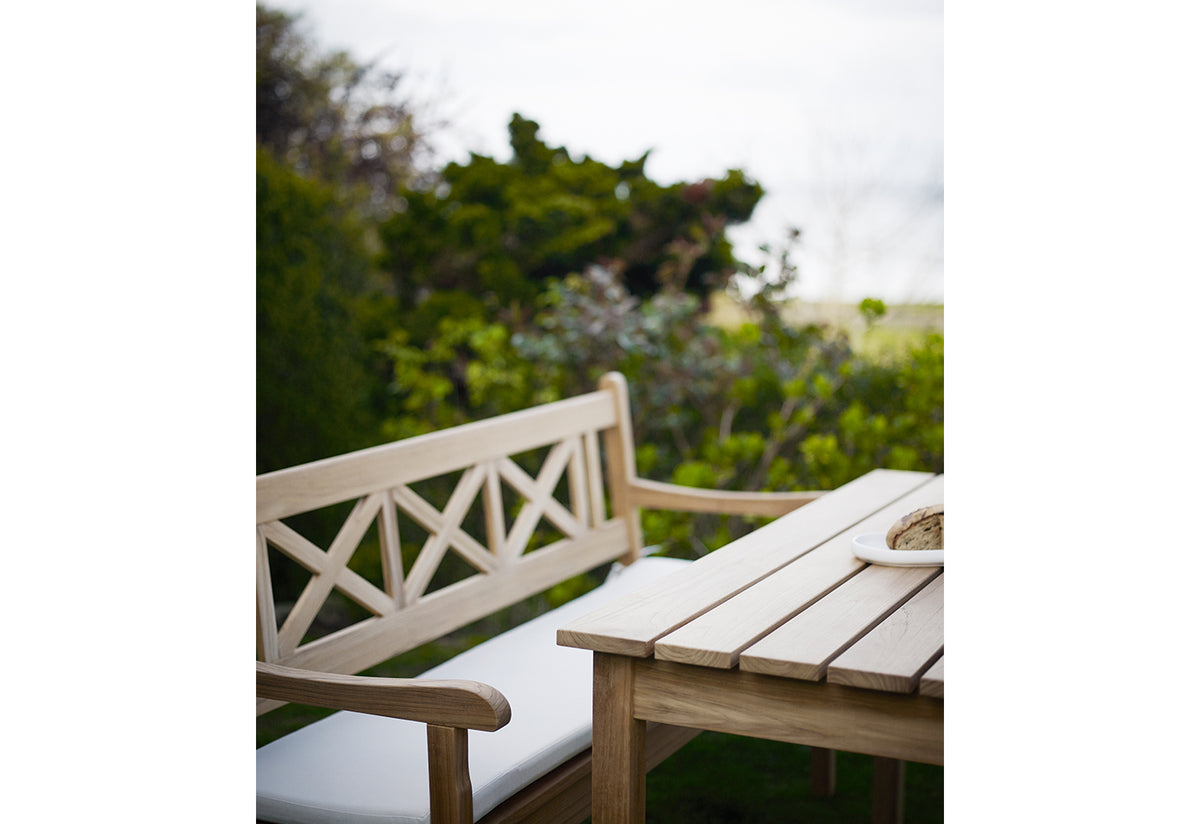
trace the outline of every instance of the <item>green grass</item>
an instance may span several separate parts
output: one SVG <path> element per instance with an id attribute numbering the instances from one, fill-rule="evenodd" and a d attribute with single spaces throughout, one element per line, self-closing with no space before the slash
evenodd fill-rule
<path id="1" fill-rule="evenodd" d="M 871 821 L 872 757 L 852 753 L 837 752 L 836 794 L 828 799 L 812 796 L 809 783 L 810 748 L 802 746 L 705 731 L 647 775 L 647 820 L 656 824 L 789 824 L 800 821 L 815 824 L 851 824 Z M 909 763 L 905 767 L 904 820 L 909 824 L 943 821 L 943 767 Z"/>
<path id="2" fill-rule="evenodd" d="M 888 305 L 885 314 L 869 328 L 859 309 L 857 304 L 816 303 L 794 300 L 783 309 L 783 316 L 787 321 L 797 324 L 818 323 L 845 332 L 855 350 L 867 357 L 885 357 L 921 340 L 927 331 L 944 331 L 944 307 L 940 304 L 904 304 Z M 748 318 L 726 295 L 716 293 L 713 297 L 709 320 L 717 325 L 729 327 L 744 322 Z"/>

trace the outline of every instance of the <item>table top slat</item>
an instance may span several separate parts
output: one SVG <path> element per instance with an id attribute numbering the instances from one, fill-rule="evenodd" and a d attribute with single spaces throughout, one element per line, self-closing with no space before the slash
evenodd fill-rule
<path id="1" fill-rule="evenodd" d="M 872 629 L 932 578 L 940 574 L 941 568 L 868 566 L 831 593 L 744 651 L 740 659 L 740 669 L 758 673 L 816 681 L 824 678 L 830 661 Z"/>
<path id="2" fill-rule="evenodd" d="M 855 555 L 848 535 L 841 534 L 800 557 L 770 576 L 758 582 L 654 643 L 654 656 L 661 660 L 727 669 L 736 665 L 742 651 L 808 607 L 815 601 L 865 566 Z M 901 516 L 942 497 L 944 480 L 940 477 L 862 521 L 855 528 L 855 533 L 885 531 Z"/>
<path id="3" fill-rule="evenodd" d="M 925 673 L 921 678 L 919 686 L 919 694 L 926 696 L 938 698 L 944 698 L 944 681 L 945 677 L 944 658 L 944 653 Z"/>
<path id="4" fill-rule="evenodd" d="M 661 660 L 717 668 L 730 669 L 736 665 L 741 651 L 812 603 L 843 581 L 863 568 L 864 564 L 838 545 L 847 541 L 836 539 L 806 554 L 766 579 L 762 580 L 654 643 L 654 656 Z"/>
<path id="5" fill-rule="evenodd" d="M 891 692 L 910 693 L 917 689 L 921 675 L 932 662 L 941 655 L 943 647 L 943 596 L 945 575 L 939 575 L 872 630 L 831 662 L 828 668 L 827 680 L 832 683 Z"/>
<path id="6" fill-rule="evenodd" d="M 832 491 L 715 552 L 701 558 L 680 571 L 570 623 L 558 631 L 559 645 L 645 658 L 653 654 L 655 641 L 840 533 L 908 493 L 929 483 L 935 476 L 930 473 L 889 470 L 877 470 Z"/>

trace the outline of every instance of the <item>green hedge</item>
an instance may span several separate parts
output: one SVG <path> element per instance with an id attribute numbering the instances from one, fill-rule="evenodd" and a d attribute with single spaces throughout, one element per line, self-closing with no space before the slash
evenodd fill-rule
<path id="1" fill-rule="evenodd" d="M 639 472 L 646 477 L 708 488 L 771 490 L 831 489 L 878 467 L 940 471 L 943 467 L 943 337 L 929 332 L 907 348 L 884 358 L 857 355 L 844 335 L 822 326 L 794 327 L 760 304 L 752 321 L 728 330 L 707 323 L 696 296 L 668 289 L 648 299 L 633 298 L 607 270 L 594 268 L 551 284 L 541 295 L 536 320 L 517 330 L 472 313 L 442 316 L 429 340 L 418 341 L 398 330 L 379 346 L 393 366 L 392 411 L 384 424 L 387 437 L 404 437 L 593 390 L 604 371 L 621 371 L 630 382 Z M 714 517 L 648 512 L 643 515 L 648 543 L 662 544 L 669 553 L 690 558 L 721 545 L 751 526 Z M 868 310 L 875 317 L 884 307 L 874 301 Z"/>

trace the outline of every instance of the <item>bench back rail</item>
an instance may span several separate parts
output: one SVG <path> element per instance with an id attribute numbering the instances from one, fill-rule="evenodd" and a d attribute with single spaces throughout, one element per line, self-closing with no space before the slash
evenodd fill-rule
<path id="1" fill-rule="evenodd" d="M 518 412 L 259 476 L 257 482 L 257 654 L 260 661 L 328 672 L 355 673 L 379 663 L 614 559 L 634 560 L 641 546 L 628 491 L 612 495 L 615 517 L 608 517 L 600 443 L 609 454 L 611 481 L 620 486 L 631 473 L 632 447 L 624 398 L 609 379 L 600 391 Z M 355 503 L 328 548 L 322 548 L 284 522 L 289 517 L 345 502 Z M 312 575 L 282 620 L 272 591 L 270 547 Z M 314 640 L 305 640 L 325 602 L 335 589 L 368 612 L 368 618 Z M 383 582 L 377 586 L 348 566 L 371 526 L 375 524 Z M 461 472 L 446 504 L 440 509 L 412 488 L 416 482 Z M 448 554 L 455 554 L 469 564 L 474 574 L 431 592 L 427 589 Z M 420 526 L 428 535 L 406 572 L 401 553 L 400 517 Z M 533 534 L 543 520 L 564 537 L 546 546 L 525 551 Z M 528 474 L 512 457 L 548 448 L 540 469 Z M 480 502 L 485 533 L 476 537 L 464 529 L 464 517 Z M 281 702 L 259 699 L 260 715 Z M 519 509 L 505 506 L 504 495 L 519 500 Z M 554 493 L 563 486 L 567 490 L 561 501 Z"/>
<path id="2" fill-rule="evenodd" d="M 609 373 L 594 393 L 258 476 L 256 531 L 256 615 L 258 714 L 292 701 L 420 721 L 427 724 L 432 821 L 468 824 L 473 820 L 465 729 L 495 730 L 509 722 L 510 708 L 504 696 L 487 684 L 360 677 L 353 675 L 614 560 L 632 564 L 642 553 L 640 508 L 778 516 L 818 497 L 820 492 L 755 493 L 691 489 L 637 478 L 627 384 L 621 374 Z M 489 824 L 536 820 L 577 823 L 589 813 L 591 753 L 586 751 L 516 794 L 484 817 Z M 328 632 L 318 619 L 335 592 L 357 605 L 367 616 Z M 288 563 L 310 576 L 289 604 L 277 603 L 271 564 Z M 647 749 L 665 758 L 696 733 L 692 730 L 656 726 Z M 340 513 L 332 539 L 315 540 L 303 515 L 331 510 Z M 356 553 L 369 546 L 378 553 L 378 565 L 350 564 Z M 451 557 L 458 560 L 453 575 L 441 571 Z"/>

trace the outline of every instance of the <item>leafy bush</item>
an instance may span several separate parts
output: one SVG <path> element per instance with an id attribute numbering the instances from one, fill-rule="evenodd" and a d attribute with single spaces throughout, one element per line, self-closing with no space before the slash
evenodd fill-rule
<path id="1" fill-rule="evenodd" d="M 706 180 L 661 185 L 645 176 L 646 156 L 611 166 L 543 142 L 536 122 L 514 115 L 510 124 L 511 161 L 474 155 L 435 172 L 427 167 L 428 143 L 412 102 L 397 98 L 399 78 L 340 53 L 317 55 L 293 16 L 259 5 L 256 14 L 258 178 L 258 468 L 261 472 L 590 391 L 603 372 L 618 370 L 629 378 L 641 474 L 682 484 L 727 489 L 829 489 L 876 467 L 942 469 L 943 343 L 939 334 L 888 358 L 866 358 L 852 350 L 845 336 L 819 326 L 792 326 L 781 319 L 778 300 L 796 276 L 789 255 L 799 229 L 778 252 L 779 274 L 773 279 L 735 259 L 726 229 L 749 219 L 764 190 L 736 169 Z M 715 518 L 645 513 L 646 536 L 676 554 L 699 554 L 735 536 L 746 526 Z M 749 298 L 736 294 L 751 322 L 722 329 L 705 321 L 704 297 L 738 279 Z M 859 308 L 870 327 L 885 315 L 884 303 L 866 299 Z"/>
<path id="2" fill-rule="evenodd" d="M 372 414 L 375 379 L 371 371 L 368 346 L 372 307 L 383 298 L 369 290 L 369 257 L 363 242 L 364 229 L 331 187 L 297 174 L 260 149 L 257 156 L 257 340 L 257 472 L 264 472 L 362 447 L 378 439 L 378 419 Z"/>
<path id="3" fill-rule="evenodd" d="M 604 372 L 618 370 L 629 379 L 641 475 L 684 485 L 723 489 L 801 490 L 835 488 L 877 467 L 942 470 L 942 336 L 931 333 L 917 346 L 888 360 L 870 360 L 854 354 L 844 336 L 818 326 L 794 327 L 784 323 L 769 301 L 750 299 L 745 307 L 755 313 L 754 321 L 730 330 L 708 324 L 695 295 L 669 288 L 647 299 L 634 298 L 610 271 L 595 266 L 583 273 L 552 282 L 539 299 L 537 317 L 517 330 L 473 316 L 442 319 L 433 339 L 420 346 L 398 331 L 383 345 L 394 366 L 395 413 L 387 423 L 388 435 L 401 437 L 590 391 Z M 646 511 L 643 516 L 647 540 L 680 557 L 702 554 L 745 532 L 750 524 L 726 518 Z M 876 317 L 886 309 L 872 304 Z"/>
<path id="4" fill-rule="evenodd" d="M 361 64 L 344 51 L 324 52 L 303 28 L 302 16 L 260 5 L 256 4 L 256 133 L 258 145 L 296 172 L 337 185 L 345 195 L 352 196 L 365 213 L 376 217 L 389 213 L 396 205 L 398 187 L 429 180 L 433 150 L 428 134 L 442 126 L 417 113 L 425 107 L 399 93 L 403 75 L 387 71 L 373 64 Z"/>
<path id="5" fill-rule="evenodd" d="M 538 137 L 538 123 L 514 114 L 509 129 L 513 157 L 508 163 L 475 154 L 465 163 L 450 163 L 442 170 L 438 184 L 400 189 L 401 209 L 381 224 L 382 264 L 394 277 L 395 291 L 407 312 L 429 314 L 423 303 L 433 293 L 453 291 L 483 299 L 489 306 L 515 313 L 532 302 L 550 279 L 562 278 L 598 260 L 620 269 L 623 280 L 635 295 L 647 296 L 669 282 L 699 294 L 721 286 L 740 268 L 724 229 L 748 219 L 764 190 L 738 170 L 729 170 L 723 178 L 662 186 L 645 175 L 646 156 L 611 167 L 589 157 L 573 158 L 564 147 L 550 147 Z"/>

